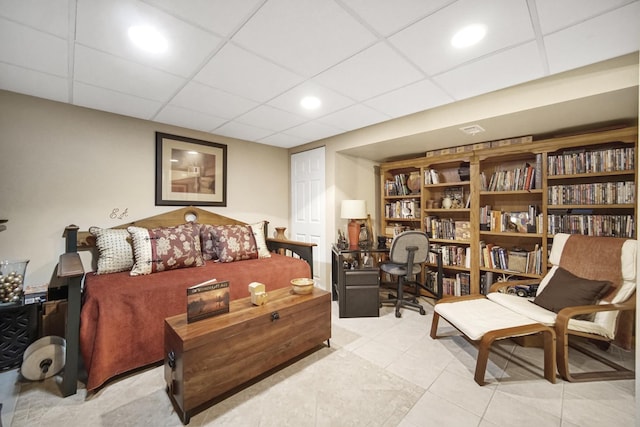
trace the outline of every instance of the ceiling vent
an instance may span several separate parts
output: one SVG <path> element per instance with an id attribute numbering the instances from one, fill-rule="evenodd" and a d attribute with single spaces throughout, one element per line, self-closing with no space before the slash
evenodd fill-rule
<path id="1" fill-rule="evenodd" d="M 480 126 L 476 124 L 467 126 L 459 128 L 461 131 L 469 135 L 475 135 L 482 132 L 485 132 L 485 129 Z"/>

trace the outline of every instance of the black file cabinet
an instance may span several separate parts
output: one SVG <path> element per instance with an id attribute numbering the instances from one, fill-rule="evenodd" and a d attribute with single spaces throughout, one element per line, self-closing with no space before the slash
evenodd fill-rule
<path id="1" fill-rule="evenodd" d="M 379 262 L 386 259 L 388 253 L 388 249 L 360 250 L 340 250 L 334 245 L 332 252 L 332 293 L 339 306 L 339 317 L 379 317 Z"/>

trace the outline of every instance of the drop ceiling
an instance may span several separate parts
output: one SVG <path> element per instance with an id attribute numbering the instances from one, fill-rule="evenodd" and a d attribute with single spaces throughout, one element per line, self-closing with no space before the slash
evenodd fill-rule
<path id="1" fill-rule="evenodd" d="M 618 0 L 391 0 L 213 0 L 190 1 L 4 0 L 0 2 L 0 89 L 254 142 L 289 148 L 452 103 L 638 51 L 640 46 L 640 1 Z M 135 47 L 126 36 L 129 26 L 153 25 L 169 42 L 165 54 L 148 54 Z M 472 23 L 483 23 L 488 29 L 486 37 L 476 46 L 454 50 L 449 41 L 457 30 Z M 301 109 L 299 101 L 310 94 L 322 99 L 321 107 L 312 111 Z M 362 149 L 371 159 L 381 156 Z"/>

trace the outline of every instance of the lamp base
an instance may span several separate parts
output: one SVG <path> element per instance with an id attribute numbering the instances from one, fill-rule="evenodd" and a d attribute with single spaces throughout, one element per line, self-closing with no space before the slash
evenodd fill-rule
<path id="1" fill-rule="evenodd" d="M 348 225 L 349 245 L 349 250 L 355 250 L 359 249 L 359 243 L 360 225 L 352 218 Z"/>

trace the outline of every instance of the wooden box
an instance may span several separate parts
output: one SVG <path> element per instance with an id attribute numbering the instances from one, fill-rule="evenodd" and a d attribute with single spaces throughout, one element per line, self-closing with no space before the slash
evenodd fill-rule
<path id="1" fill-rule="evenodd" d="M 303 295 L 292 294 L 291 287 L 268 292 L 268 302 L 261 306 L 253 306 L 249 298 L 232 301 L 228 313 L 187 324 L 186 314 L 165 318 L 165 354 L 164 371 L 168 394 L 181 417 L 183 423 L 188 424 L 191 415 L 209 404 L 215 403 L 237 390 L 244 384 L 306 352 L 319 346 L 331 337 L 331 293 L 315 288 L 311 294 Z"/>

